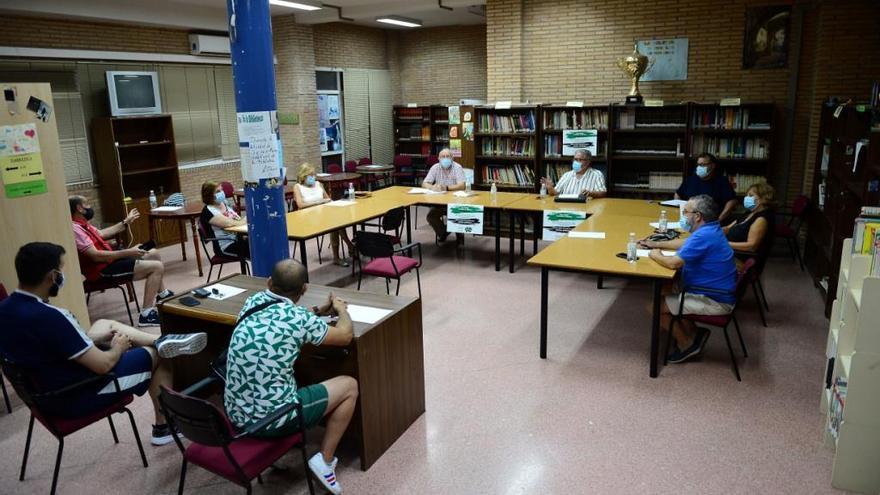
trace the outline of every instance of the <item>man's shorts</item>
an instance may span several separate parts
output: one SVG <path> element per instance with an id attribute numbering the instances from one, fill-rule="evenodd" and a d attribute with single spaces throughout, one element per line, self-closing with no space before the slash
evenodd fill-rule
<path id="1" fill-rule="evenodd" d="M 148 351 L 143 348 L 136 348 L 125 352 L 111 371 L 115 376 L 121 391 L 117 391 L 113 381 L 109 380 L 89 390 L 70 398 L 58 412 L 65 417 L 74 417 L 85 416 L 102 410 L 119 401 L 121 397 L 132 394 L 141 396 L 148 391 L 152 377 L 153 361 Z"/>
<path id="2" fill-rule="evenodd" d="M 326 411 L 328 403 L 328 392 L 326 388 L 323 384 L 315 384 L 305 387 L 298 388 L 297 393 L 302 406 L 303 416 L 303 421 L 306 429 L 309 429 L 317 425 L 323 417 Z M 265 437 L 281 437 L 291 435 L 299 431 L 299 420 L 295 417 L 279 428 L 260 433 L 256 436 Z"/>
<path id="3" fill-rule="evenodd" d="M 729 314 L 733 309 L 733 305 L 719 302 L 706 295 L 698 294 L 686 293 L 684 299 L 683 314 L 710 315 L 722 315 Z M 671 294 L 666 296 L 666 304 L 672 314 L 677 316 L 680 305 L 680 294 Z"/>
<path id="4" fill-rule="evenodd" d="M 124 258 L 113 261 L 103 269 L 100 271 L 102 278 L 119 278 L 132 276 L 134 274 L 134 270 L 137 259 L 132 257 L 128 258 Z"/>

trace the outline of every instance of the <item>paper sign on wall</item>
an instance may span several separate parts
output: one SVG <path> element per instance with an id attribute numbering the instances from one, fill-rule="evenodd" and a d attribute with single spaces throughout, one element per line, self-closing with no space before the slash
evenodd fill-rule
<path id="1" fill-rule="evenodd" d="M 597 156 L 598 135 L 598 131 L 594 129 L 584 129 L 582 130 L 564 130 L 562 141 L 563 145 L 562 154 L 565 156 L 573 156 L 578 149 L 587 149 L 593 156 Z"/>
<path id="2" fill-rule="evenodd" d="M 2 171 L 2 180 L 7 198 L 14 198 L 46 193 L 48 189 L 42 161 L 36 127 L 34 123 L 0 127 L 0 171 Z"/>
<path id="3" fill-rule="evenodd" d="M 276 178 L 280 176 L 278 126 L 277 115 L 275 111 L 263 111 L 259 112 L 239 112 L 237 116 L 242 175 L 245 181 L 255 182 L 261 179 Z"/>
<path id="4" fill-rule="evenodd" d="M 483 233 L 484 208 L 482 205 L 460 204 L 449 204 L 447 207 L 447 231 L 456 233 L 479 234 Z"/>
<path id="5" fill-rule="evenodd" d="M 451 125 L 457 125 L 461 123 L 460 106 L 448 106 L 448 123 Z"/>
<path id="6" fill-rule="evenodd" d="M 566 234 L 586 219 L 586 212 L 581 211 L 559 210 L 543 210 L 543 226 L 542 239 L 546 241 L 554 241 L 566 236 Z"/>
<path id="7" fill-rule="evenodd" d="M 450 139 L 449 143 L 449 147 L 450 151 L 454 157 L 462 157 L 462 143 L 460 139 Z"/>

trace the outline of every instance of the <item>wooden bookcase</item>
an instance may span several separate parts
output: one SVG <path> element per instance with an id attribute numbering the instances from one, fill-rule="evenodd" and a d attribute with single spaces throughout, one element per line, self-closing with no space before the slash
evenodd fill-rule
<path id="1" fill-rule="evenodd" d="M 114 223 L 123 220 L 131 208 L 137 208 L 143 217 L 131 225 L 133 240 L 137 244 L 150 240 L 150 235 L 146 215 L 150 211 L 149 192 L 153 189 L 160 205 L 168 195 L 181 191 L 171 115 L 129 117 L 98 117 L 93 120 L 92 131 L 100 191 L 102 217 L 105 223 Z M 167 222 L 160 222 L 156 242 L 161 246 L 180 242 L 180 235 L 177 226 Z M 125 197 L 130 197 L 131 201 L 126 204 Z"/>
<path id="2" fill-rule="evenodd" d="M 540 174 L 538 167 L 541 155 L 541 136 L 540 132 L 541 108 L 535 105 L 515 105 L 508 109 L 496 109 L 492 106 L 474 106 L 474 153 L 474 187 L 480 189 L 489 189 L 493 180 L 499 190 L 524 192 L 537 191 Z"/>
<path id="3" fill-rule="evenodd" d="M 393 107 L 394 131 L 394 155 L 406 155 L 411 157 L 415 168 L 424 167 L 426 158 L 431 154 L 432 143 L 435 136 L 432 123 L 432 113 L 435 107 L 429 106 L 417 106 L 397 105 Z"/>
<path id="4" fill-rule="evenodd" d="M 609 121 L 610 109 L 609 105 L 576 107 L 549 105 L 542 107 L 541 114 L 542 153 L 539 168 L 541 176 L 550 178 L 554 183 L 566 172 L 571 170 L 573 155 L 562 155 L 562 148 L 563 131 L 570 129 L 596 129 L 598 133 L 597 149 L 592 159 L 593 166 L 604 173 L 607 178 L 608 168 Z"/>
<path id="5" fill-rule="evenodd" d="M 441 150 L 449 146 L 450 133 L 449 130 L 448 106 L 444 105 L 433 105 L 430 107 L 431 129 L 431 138 L 430 155 L 438 155 Z"/>
<path id="6" fill-rule="evenodd" d="M 804 251 L 804 261 L 817 286 L 824 292 L 826 316 L 830 315 L 833 298 L 837 291 L 837 275 L 840 265 L 840 254 L 844 239 L 852 235 L 853 222 L 863 205 L 878 205 L 878 193 L 870 191 L 872 182 L 880 179 L 880 157 L 877 152 L 880 147 L 880 132 L 870 132 L 870 112 L 862 111 L 851 105 L 846 105 L 835 118 L 836 107 L 823 106 L 820 121 L 819 137 L 816 153 L 812 196 L 813 204 L 808 219 L 808 228 Z M 867 151 L 863 150 L 854 173 L 856 143 L 864 139 L 871 140 Z M 827 153 L 826 167 L 822 167 L 823 157 Z M 824 195 L 820 194 L 819 187 L 824 184 Z"/>
<path id="7" fill-rule="evenodd" d="M 880 492 L 880 418 L 880 366 L 880 332 L 876 331 L 880 316 L 880 278 L 869 276 L 872 255 L 852 254 L 852 238 L 847 238 L 841 243 L 839 276 L 832 308 L 826 351 L 828 362 L 819 408 L 825 415 L 824 439 L 826 444 L 835 450 L 831 484 L 837 488 L 869 494 Z"/>

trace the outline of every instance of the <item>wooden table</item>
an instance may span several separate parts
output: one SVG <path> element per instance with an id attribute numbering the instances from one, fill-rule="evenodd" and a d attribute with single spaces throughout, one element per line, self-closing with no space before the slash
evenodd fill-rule
<path id="1" fill-rule="evenodd" d="M 394 165 L 367 164 L 365 165 L 361 165 L 356 167 L 356 172 L 367 175 L 378 175 L 387 176 L 391 174 L 394 170 Z M 367 180 L 368 190 L 372 191 L 371 186 L 371 181 Z"/>
<path id="2" fill-rule="evenodd" d="M 544 360 L 547 355 L 548 311 L 548 280 L 550 270 L 590 273 L 651 280 L 653 287 L 652 322 L 650 348 L 649 377 L 657 377 L 658 359 L 659 321 L 662 283 L 673 279 L 675 271 L 664 268 L 649 258 L 643 257 L 634 263 L 617 257 L 617 253 L 625 252 L 629 233 L 634 232 L 638 238 L 643 238 L 653 231 L 649 223 L 658 219 L 653 216 L 631 215 L 627 213 L 649 212 L 634 204 L 620 203 L 634 200 L 609 199 L 595 201 L 595 213 L 573 230 L 605 232 L 606 239 L 581 239 L 566 237 L 556 241 L 528 260 L 528 264 L 541 267 L 541 314 L 539 355 Z"/>
<path id="3" fill-rule="evenodd" d="M 293 183 L 288 183 L 284 188 L 285 200 L 289 211 L 293 210 L 295 205 L 293 202 L 294 198 L 293 187 Z M 240 188 L 234 190 L 233 197 L 236 208 L 239 212 L 246 211 L 246 208 L 242 208 L 241 202 L 245 195 L 244 189 Z"/>
<path id="4" fill-rule="evenodd" d="M 358 407 L 346 434 L 357 442 L 361 459 L 361 469 L 366 470 L 425 412 L 425 391 L 421 300 L 413 297 L 392 296 L 314 285 L 310 285 L 308 291 L 298 303 L 306 307 L 324 303 L 330 290 L 350 303 L 394 310 L 391 314 L 375 324 L 354 323 L 354 340 L 347 348 L 305 346 L 296 362 L 295 374 L 299 385 L 309 385 L 343 374 L 354 377 L 359 383 Z M 227 347 L 237 316 L 247 297 L 260 290 L 266 289 L 266 279 L 236 274 L 220 280 L 223 284 L 248 289 L 243 293 L 222 301 L 202 298 L 200 306 L 188 307 L 179 303 L 180 295 L 159 304 L 162 334 L 203 331 L 208 334 L 208 344 L 205 350 L 195 356 L 184 356 L 173 360 L 175 389 L 179 390 L 209 375 L 209 362 Z"/>
<path id="5" fill-rule="evenodd" d="M 337 188 L 337 184 L 348 182 L 357 182 L 361 177 L 360 173 L 342 172 L 340 173 L 336 173 L 323 175 L 319 174 L 315 177 L 318 181 L 327 184 L 327 191 L 330 196 L 333 197 L 333 191 Z"/>
<path id="6" fill-rule="evenodd" d="M 188 219 L 191 226 L 193 243 L 199 276 L 203 276 L 202 263 L 201 259 L 198 232 L 196 222 L 204 206 L 201 201 L 187 202 L 184 208 L 177 211 L 169 212 L 159 212 L 149 211 L 147 215 L 151 239 L 158 239 L 156 225 L 158 221 L 167 220 L 172 220 L 177 221 L 180 235 L 180 242 L 182 253 L 182 259 L 186 262 L 186 246 L 185 223 Z"/>

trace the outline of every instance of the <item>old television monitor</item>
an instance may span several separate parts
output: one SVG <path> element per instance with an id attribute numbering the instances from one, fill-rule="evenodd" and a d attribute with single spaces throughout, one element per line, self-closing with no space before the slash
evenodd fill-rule
<path id="1" fill-rule="evenodd" d="M 107 71 L 106 75 L 111 115 L 116 116 L 142 115 L 157 114 L 162 113 L 157 72 L 115 71 Z"/>

